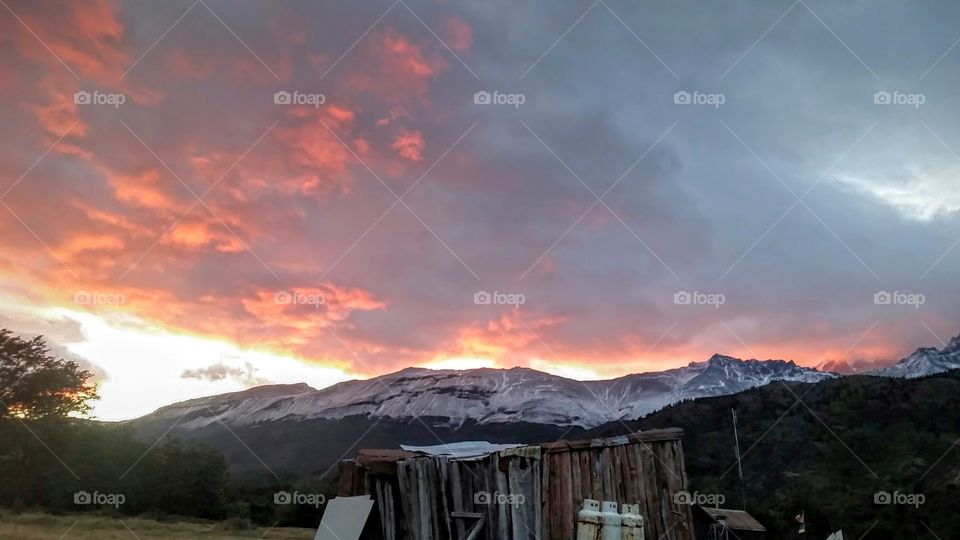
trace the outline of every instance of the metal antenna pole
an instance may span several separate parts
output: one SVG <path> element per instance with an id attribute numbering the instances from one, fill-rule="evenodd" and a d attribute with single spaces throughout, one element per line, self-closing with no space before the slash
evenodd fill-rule
<path id="1" fill-rule="evenodd" d="M 735 440 L 736 458 L 737 459 L 738 471 L 741 484 L 742 508 L 745 512 L 746 508 L 746 503 L 745 488 L 739 443 L 737 428 L 737 416 L 735 410 L 731 407 Z"/>

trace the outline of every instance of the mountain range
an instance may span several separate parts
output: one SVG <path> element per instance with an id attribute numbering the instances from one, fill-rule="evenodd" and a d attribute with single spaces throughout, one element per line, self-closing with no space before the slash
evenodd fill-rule
<path id="1" fill-rule="evenodd" d="M 347 381 L 319 390 L 304 384 L 262 386 L 243 391 L 190 400 L 164 407 L 138 421 L 178 420 L 177 427 L 182 430 L 195 430 L 222 423 L 232 426 L 261 424 L 276 421 L 317 419 L 338 420 L 353 416 L 400 419 L 430 418 L 433 426 L 459 428 L 469 421 L 482 425 L 519 422 L 588 428 L 612 421 L 637 418 L 675 402 L 701 397 L 730 394 L 778 380 L 801 382 L 813 382 L 837 376 L 781 360 L 742 360 L 717 354 L 705 361 L 666 371 L 634 374 L 610 380 L 578 381 L 527 368 L 498 369 L 438 370 L 411 368 L 367 380 Z"/>
<path id="2" fill-rule="evenodd" d="M 400 444 L 434 444 L 475 439 L 497 442 L 535 442 L 578 437 L 595 427 L 638 419 L 672 404 L 707 397 L 729 395 L 774 382 L 813 383 L 844 376 L 782 360 L 744 360 L 717 354 L 707 360 L 664 371 L 633 374 L 610 380 L 578 381 L 526 368 L 454 370 L 407 369 L 366 380 L 347 381 L 319 390 L 304 384 L 270 385 L 171 404 L 143 417 L 128 422 L 141 437 L 150 440 L 168 433 L 178 437 L 204 442 L 223 451 L 236 469 L 255 470 L 272 462 L 275 468 L 304 472 L 329 466 L 360 447 L 395 447 Z M 960 335 L 942 349 L 922 348 L 895 364 L 866 373 L 883 377 L 916 378 L 960 367 Z"/>

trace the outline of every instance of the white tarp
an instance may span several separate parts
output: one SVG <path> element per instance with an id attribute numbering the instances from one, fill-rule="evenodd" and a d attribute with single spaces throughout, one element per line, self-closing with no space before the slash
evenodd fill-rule
<path id="1" fill-rule="evenodd" d="M 829 536 L 828 536 L 826 540 L 843 540 L 843 535 L 842 530 L 833 533 Z"/>
<path id="2" fill-rule="evenodd" d="M 525 445 L 519 444 L 496 444 L 485 441 L 465 441 L 439 445 L 429 446 L 421 446 L 401 445 L 401 449 L 411 452 L 422 453 L 435 456 L 450 456 L 456 459 L 465 459 L 485 456 L 502 450 L 516 448 Z"/>
<path id="3" fill-rule="evenodd" d="M 335 497 L 327 503 L 322 519 L 315 536 L 313 540 L 358 540 L 362 532 L 374 503 L 369 495 L 350 497 Z"/>

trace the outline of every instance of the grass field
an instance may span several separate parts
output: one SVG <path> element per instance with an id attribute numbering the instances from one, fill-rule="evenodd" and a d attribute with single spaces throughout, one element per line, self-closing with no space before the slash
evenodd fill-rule
<path id="1" fill-rule="evenodd" d="M 26 513 L 15 515 L 8 513 L 0 513 L 0 540 L 120 540 L 185 539 L 223 540 L 239 538 L 291 540 L 311 540 L 314 536 L 314 530 L 295 528 L 261 528 L 246 530 L 231 530 L 222 523 L 207 523 L 179 522 L 169 523 L 137 518 L 118 519 L 104 516 L 76 515 L 55 516 L 46 514 Z"/>

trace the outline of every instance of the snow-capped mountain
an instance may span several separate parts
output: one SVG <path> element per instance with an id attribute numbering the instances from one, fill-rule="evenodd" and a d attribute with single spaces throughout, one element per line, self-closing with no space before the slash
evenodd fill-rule
<path id="1" fill-rule="evenodd" d="M 578 381 L 526 368 L 500 369 L 477 369 L 461 371 L 412 368 L 367 380 L 347 381 L 318 391 L 304 384 L 262 386 L 239 392 L 196 399 L 167 406 L 134 422 L 142 424 L 176 424 L 178 430 L 195 430 L 221 423 L 231 426 L 252 426 L 279 421 L 338 420 L 350 417 L 405 419 L 419 419 L 432 425 L 454 428 L 468 422 L 479 425 L 523 423 L 590 428 L 607 422 L 636 418 L 681 400 L 729 394 L 777 381 L 813 382 L 837 376 L 781 360 L 743 360 L 716 354 L 708 360 L 665 371 L 637 374 L 601 381 Z"/>
<path id="2" fill-rule="evenodd" d="M 917 349 L 914 353 L 891 366 L 871 371 L 869 374 L 878 376 L 908 378 L 917 378 L 960 368 L 960 334 L 951 340 L 943 349 L 938 350 L 932 347 L 924 347 Z"/>

